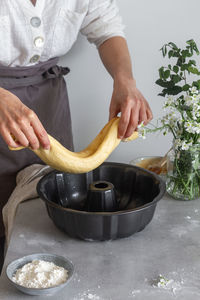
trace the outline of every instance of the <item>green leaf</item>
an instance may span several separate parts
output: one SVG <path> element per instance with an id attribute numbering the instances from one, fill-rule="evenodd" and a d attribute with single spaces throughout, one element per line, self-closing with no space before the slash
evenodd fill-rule
<path id="1" fill-rule="evenodd" d="M 176 57 L 180 57 L 180 55 L 179 51 L 173 51 L 173 55 L 171 56 Z"/>
<path id="2" fill-rule="evenodd" d="M 197 47 L 195 47 L 195 51 L 198 56 L 200 53 Z"/>
<path id="3" fill-rule="evenodd" d="M 175 86 L 171 89 L 168 89 L 167 94 L 170 95 L 176 95 L 182 92 L 182 87 L 180 86 Z"/>
<path id="4" fill-rule="evenodd" d="M 162 90 L 162 93 L 158 94 L 161 96 L 172 95 L 176 95 L 182 92 L 182 87 L 178 86 L 174 86 L 173 88 L 167 88 Z"/>
<path id="5" fill-rule="evenodd" d="M 182 64 L 181 67 L 181 71 L 189 70 L 188 69 L 189 65 L 187 64 Z"/>
<path id="6" fill-rule="evenodd" d="M 167 94 L 163 93 L 159 93 L 158 96 L 166 97 L 164 96 Z"/>
<path id="7" fill-rule="evenodd" d="M 185 42 L 189 45 L 193 45 L 191 44 L 195 43 L 193 39 L 191 39 Z"/>
<path id="8" fill-rule="evenodd" d="M 166 70 L 164 73 L 164 77 L 165 79 L 169 78 L 170 74 L 170 70 Z"/>
<path id="9" fill-rule="evenodd" d="M 197 66 L 196 65 L 196 61 L 194 60 L 189 60 L 188 64 L 191 65 Z"/>
<path id="10" fill-rule="evenodd" d="M 190 87 L 190 85 L 189 84 L 185 84 L 182 88 L 183 91 L 188 91 Z"/>
<path id="11" fill-rule="evenodd" d="M 168 87 L 169 84 L 167 84 L 169 83 L 162 80 L 163 79 L 158 79 L 155 83 L 160 86 L 163 87 Z"/>
<path id="12" fill-rule="evenodd" d="M 170 59 L 173 55 L 174 51 L 172 50 L 171 49 L 168 53 L 168 56 Z"/>
<path id="13" fill-rule="evenodd" d="M 199 76 L 200 74 L 200 68 L 196 66 L 197 64 L 195 59 L 190 59 L 191 56 L 198 54 L 200 54 L 196 44 L 194 40 L 191 39 L 186 42 L 186 46 L 182 49 L 172 42 L 165 44 L 161 49 L 164 57 L 168 54 L 169 59 L 173 57 L 177 59 L 175 64 L 170 64 L 166 67 L 162 66 L 159 70 L 159 74 L 160 78 L 156 82 L 162 89 L 160 96 L 173 95 L 178 95 L 179 99 L 183 96 L 184 92 L 188 92 L 191 86 L 195 86 L 200 91 L 200 80 L 194 81 L 190 84 L 184 82 L 189 78 L 187 78 L 189 73 Z M 182 100 L 177 100 L 178 102 L 177 107 L 184 104 Z M 183 81 L 183 85 L 182 87 L 177 84 L 181 84 Z M 199 120 L 200 123 L 200 117 Z"/>
<path id="14" fill-rule="evenodd" d="M 196 80 L 198 81 L 194 81 L 192 85 L 193 86 L 197 87 L 198 90 L 200 90 L 200 80 Z"/>
<path id="15" fill-rule="evenodd" d="M 164 67 L 161 67 L 159 70 L 159 75 L 161 79 L 164 78 Z"/>
<path id="16" fill-rule="evenodd" d="M 191 53 L 193 54 L 193 49 L 195 51 L 198 56 L 200 54 L 196 44 L 194 40 L 192 38 L 190 41 L 189 39 L 186 43 L 190 46 Z"/>
<path id="17" fill-rule="evenodd" d="M 177 50 L 179 48 L 176 46 L 177 45 L 172 42 L 170 42 L 167 44 L 173 47 L 173 48 Z"/>
<path id="18" fill-rule="evenodd" d="M 182 50 L 181 53 L 184 58 L 189 57 L 191 57 L 191 53 L 187 50 Z"/>
<path id="19" fill-rule="evenodd" d="M 171 78 L 173 80 L 174 84 L 175 84 L 181 81 L 183 79 L 178 75 L 172 75 Z"/>
<path id="20" fill-rule="evenodd" d="M 165 44 L 161 49 L 163 57 L 165 57 L 167 53 L 167 46 Z"/>
<path id="21" fill-rule="evenodd" d="M 179 68 L 178 66 L 174 66 L 173 69 L 173 70 L 176 74 L 177 72 L 178 74 Z"/>
<path id="22" fill-rule="evenodd" d="M 179 57 L 177 61 L 177 65 L 179 66 L 183 66 L 181 65 L 185 63 L 185 58 L 181 57 Z"/>
<path id="23" fill-rule="evenodd" d="M 192 46 L 190 49 L 191 55 L 191 57 L 194 53 Z"/>
<path id="24" fill-rule="evenodd" d="M 192 73 L 193 74 L 200 75 L 200 73 L 197 68 L 190 66 L 188 67 L 188 71 Z"/>
<path id="25" fill-rule="evenodd" d="M 157 94 L 164 97 L 169 93 L 167 93 L 168 89 L 163 89 L 162 92 L 163 93 Z"/>

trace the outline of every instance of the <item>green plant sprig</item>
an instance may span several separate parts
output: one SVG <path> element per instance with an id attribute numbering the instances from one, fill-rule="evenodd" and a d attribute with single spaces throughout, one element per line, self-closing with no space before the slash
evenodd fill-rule
<path id="1" fill-rule="evenodd" d="M 191 84 L 187 81 L 187 76 L 191 74 L 191 73 L 198 76 L 200 75 L 200 69 L 198 69 L 197 64 L 195 60 L 190 58 L 195 54 L 199 55 L 200 53 L 194 40 L 193 39 L 186 41 L 186 47 L 183 49 L 177 47 L 177 45 L 172 42 L 164 45 L 161 49 L 163 57 L 168 56 L 169 59 L 175 59 L 175 64 L 169 64 L 167 67 L 163 66 L 159 69 L 159 78 L 155 83 L 163 88 L 163 90 L 159 95 L 164 97 L 167 95 L 177 95 L 183 92 L 188 93 L 190 88 L 195 86 L 200 91 L 200 80 L 193 81 Z M 183 99 L 181 95 L 179 99 Z"/>

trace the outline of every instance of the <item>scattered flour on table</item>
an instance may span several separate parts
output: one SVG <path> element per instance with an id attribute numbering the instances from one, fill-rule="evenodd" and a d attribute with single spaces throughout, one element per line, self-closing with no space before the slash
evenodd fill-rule
<path id="1" fill-rule="evenodd" d="M 153 286 L 159 288 L 167 290 L 173 292 L 173 294 L 176 294 L 176 292 L 181 290 L 182 286 L 182 282 L 176 281 L 173 279 L 168 279 L 163 276 L 164 275 L 159 275 L 158 279 L 156 281 Z"/>
<path id="2" fill-rule="evenodd" d="M 179 226 L 175 227 L 174 226 L 171 230 L 170 228 L 170 233 L 179 237 L 180 238 L 188 233 L 188 231 L 185 226 Z"/>
<path id="3" fill-rule="evenodd" d="M 100 299 L 99 296 L 98 296 L 94 294 L 89 293 L 87 296 L 88 296 L 88 300 L 89 299 L 99 300 Z"/>
<path id="4" fill-rule="evenodd" d="M 190 232 L 199 228 L 200 226 L 200 221 L 196 219 L 192 219 L 192 217 L 188 215 L 189 216 L 185 216 L 184 219 L 187 220 L 187 226 L 183 225 L 181 225 L 174 227 L 170 229 L 171 234 L 178 236 L 180 238 L 181 238 L 185 235 L 186 235 Z"/>
<path id="5" fill-rule="evenodd" d="M 136 296 L 136 295 L 141 293 L 141 290 L 133 290 L 131 293 L 133 298 L 134 297 Z"/>
<path id="6" fill-rule="evenodd" d="M 17 271 L 12 278 L 13 281 L 18 284 L 25 287 L 30 288 L 47 288 L 51 287 L 56 286 L 63 283 L 67 281 L 68 275 L 68 271 L 62 267 L 60 267 L 51 262 L 49 262 L 41 260 L 34 260 L 31 262 L 26 264 L 21 268 L 17 270 Z"/>
<path id="7" fill-rule="evenodd" d="M 79 293 L 78 295 L 78 299 L 77 297 L 72 300 L 87 300 L 85 299 L 89 300 L 87 299 L 94 300 L 103 300 L 102 297 L 101 299 L 99 295 L 98 297 L 98 295 L 91 292 L 90 291 L 89 289 L 87 292 Z"/>

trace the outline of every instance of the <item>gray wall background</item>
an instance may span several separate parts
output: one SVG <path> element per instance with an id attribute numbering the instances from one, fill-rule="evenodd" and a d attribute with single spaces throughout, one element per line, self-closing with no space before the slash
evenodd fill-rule
<path id="1" fill-rule="evenodd" d="M 164 98 L 157 96 L 160 91 L 159 87 L 154 83 L 158 77 L 158 69 L 161 65 L 168 64 L 168 60 L 163 58 L 159 50 L 164 43 L 172 41 L 181 46 L 185 45 L 185 41 L 194 37 L 200 48 L 200 24 L 199 20 L 200 0 L 118 0 L 117 2 L 125 25 L 126 25 L 125 31 L 133 64 L 133 72 L 137 82 L 138 87 L 149 102 L 153 112 L 154 117 L 153 124 L 163 114 L 162 107 Z M 75 150 L 79 151 L 88 145 L 106 123 L 108 120 L 108 110 L 112 92 L 113 81 L 105 69 L 99 58 L 98 53 L 95 47 L 87 42 L 86 38 L 80 35 L 77 41 L 69 53 L 60 59 L 61 64 L 70 67 L 71 72 L 66 78 L 70 101 L 74 138 Z M 169 135 L 164 137 L 161 133 L 157 133 L 148 135 L 146 140 L 138 139 L 130 143 L 121 143 L 118 147 L 107 160 L 126 163 L 139 156 L 152 155 L 164 155 L 171 146 L 172 137 Z"/>

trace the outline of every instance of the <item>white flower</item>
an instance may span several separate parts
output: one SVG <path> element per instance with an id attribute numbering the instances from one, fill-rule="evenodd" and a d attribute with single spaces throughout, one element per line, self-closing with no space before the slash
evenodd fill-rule
<path id="1" fill-rule="evenodd" d="M 193 97 L 191 96 L 186 96 L 184 99 L 186 105 L 189 106 L 193 105 Z"/>
<path id="2" fill-rule="evenodd" d="M 176 150 L 181 150 L 179 149 L 183 150 L 187 150 L 192 146 L 193 142 L 192 140 L 188 141 L 184 140 L 182 140 L 179 138 L 180 139 L 176 139 L 174 143 L 174 145 Z"/>
<path id="3" fill-rule="evenodd" d="M 189 89 L 192 95 L 193 94 L 198 94 L 198 91 L 196 87 L 195 86 Z"/>
<path id="4" fill-rule="evenodd" d="M 187 143 L 186 141 L 183 141 L 181 147 L 182 150 L 188 150 L 191 145 L 191 143 Z"/>
<path id="5" fill-rule="evenodd" d="M 137 128 L 139 129 L 144 127 L 144 121 L 143 121 L 139 124 L 138 124 Z"/>
<path id="6" fill-rule="evenodd" d="M 200 95 L 199 93 L 197 94 L 192 94 L 192 96 L 187 95 L 187 97 L 186 95 L 184 99 L 185 105 L 186 105 L 190 107 L 193 107 L 195 105 L 197 108 L 200 104 Z"/>
<path id="7" fill-rule="evenodd" d="M 182 146 L 182 142 L 181 139 L 177 139 L 174 141 L 174 145 L 175 149 L 177 149 L 181 147 Z"/>
<path id="8" fill-rule="evenodd" d="M 174 101 L 174 97 L 172 96 L 168 96 L 167 100 L 164 102 L 163 108 L 168 108 L 166 107 L 172 106 L 173 108 Z"/>
<path id="9" fill-rule="evenodd" d="M 171 94 L 169 97 L 168 95 L 168 101 L 170 102 L 174 102 L 174 98 Z"/>
<path id="10" fill-rule="evenodd" d="M 200 124 L 197 124 L 196 128 L 195 126 L 195 132 L 198 134 L 200 134 Z"/>
<path id="11" fill-rule="evenodd" d="M 163 106 L 164 110 L 164 115 L 159 120 L 161 125 L 157 128 L 163 130 L 163 134 L 165 135 L 169 132 L 173 133 L 176 139 L 175 144 L 175 148 L 178 149 L 187 150 L 195 141 L 196 143 L 199 136 L 199 143 L 200 141 L 200 91 L 196 87 L 192 87 L 189 91 L 189 95 L 182 96 L 178 98 L 172 96 L 168 96 L 168 97 Z M 146 132 L 142 132 L 138 133 L 144 138 Z M 142 129 L 143 125 L 144 124 L 140 124 L 138 128 Z"/>
<path id="12" fill-rule="evenodd" d="M 189 121 L 185 123 L 185 128 L 188 133 L 189 133 L 196 134 L 194 133 L 200 134 L 200 124 L 196 122 L 193 122 Z"/>
<path id="13" fill-rule="evenodd" d="M 144 122 L 143 121 L 137 126 L 138 132 L 138 136 L 144 138 L 142 139 L 146 139 L 146 129 L 144 127 Z"/>
<path id="14" fill-rule="evenodd" d="M 198 104 L 199 100 L 199 98 L 197 98 L 197 95 L 193 95 L 192 97 L 191 95 L 191 100 L 193 104 Z"/>
<path id="15" fill-rule="evenodd" d="M 142 139 L 146 139 L 146 131 L 144 128 L 142 131 L 141 129 L 138 133 L 138 136 L 142 138 Z"/>
<path id="16" fill-rule="evenodd" d="M 174 129 L 175 128 L 177 127 L 177 124 L 180 119 L 174 112 L 171 112 L 169 113 L 162 117 L 164 118 L 161 119 L 161 123 L 166 126 L 168 126 Z"/>
<path id="17" fill-rule="evenodd" d="M 191 122 L 189 121 L 185 123 L 185 128 L 187 132 L 191 133 L 195 133 L 194 124 Z"/>

